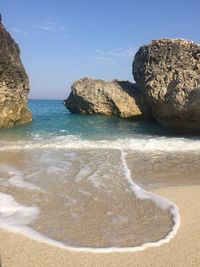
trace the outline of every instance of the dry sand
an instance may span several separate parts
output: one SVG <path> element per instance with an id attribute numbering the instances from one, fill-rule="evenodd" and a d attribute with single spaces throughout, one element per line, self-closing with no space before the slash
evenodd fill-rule
<path id="1" fill-rule="evenodd" d="M 200 267 L 200 186 L 184 186 L 180 187 L 172 187 L 153 190 L 154 192 L 171 200 L 179 207 L 181 218 L 181 225 L 176 236 L 168 243 L 155 248 L 148 248 L 143 251 L 134 252 L 112 253 L 95 253 L 75 252 L 69 251 L 38 242 L 18 234 L 12 233 L 4 230 L 0 230 L 0 251 L 2 267 L 39 267 L 43 266 L 48 267 L 84 267 L 91 267 L 104 266 L 112 267 L 127 267 L 131 266 L 138 267 L 148 266 L 159 267 L 192 267 L 190 266 Z"/>

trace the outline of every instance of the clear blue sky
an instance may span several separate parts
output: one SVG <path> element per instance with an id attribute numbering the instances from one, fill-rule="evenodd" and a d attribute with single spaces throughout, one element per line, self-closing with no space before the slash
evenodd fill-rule
<path id="1" fill-rule="evenodd" d="M 21 57 L 30 79 L 31 85 L 31 91 L 28 98 L 59 99 L 65 99 L 69 92 L 71 83 L 75 80 L 85 76 L 110 80 L 115 78 L 133 80 L 131 72 L 131 65 L 135 52 L 139 46 L 153 39 L 168 37 L 174 38 L 179 37 L 188 39 L 200 42 L 200 0 L 170 0 L 166 1 L 158 0 L 144 0 L 140 1 L 128 0 L 98 0 L 100 1 L 91 0 L 0 0 L 0 8 L 3 18 L 3 23 L 21 47 Z"/>

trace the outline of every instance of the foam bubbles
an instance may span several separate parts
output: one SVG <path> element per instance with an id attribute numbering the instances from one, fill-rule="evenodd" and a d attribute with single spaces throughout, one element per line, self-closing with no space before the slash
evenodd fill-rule
<path id="1" fill-rule="evenodd" d="M 16 226 L 22 227 L 31 223 L 37 216 L 39 212 L 39 210 L 35 207 L 30 207 L 21 205 L 16 202 L 12 196 L 2 193 L 0 193 L 0 225 L 5 227 L 18 227 Z"/>
<path id="2" fill-rule="evenodd" d="M 9 143 L 6 141 L 0 141 L 0 151 L 26 150 L 43 149 L 118 149 L 140 151 L 144 152 L 157 151 L 163 151 L 170 152 L 177 151 L 181 152 L 190 151 L 200 151 L 200 141 L 196 139 L 178 138 L 161 137 L 141 138 L 131 138 L 111 140 L 101 140 L 97 141 L 93 140 L 87 140 L 74 136 L 60 136 L 58 137 L 52 137 L 47 140 L 45 139 L 25 141 L 20 140 L 18 141 L 9 141 Z"/>
<path id="3" fill-rule="evenodd" d="M 39 209 L 36 207 L 32 206 L 27 206 L 21 205 L 17 202 L 15 200 L 11 195 L 0 193 L 0 227 L 7 230 L 25 235 L 30 237 L 35 240 L 39 241 L 52 245 L 64 248 L 66 248 L 66 246 L 60 242 L 55 241 L 39 233 L 28 226 L 31 223 L 36 219 L 39 213 Z"/>
<path id="4" fill-rule="evenodd" d="M 180 223 L 180 219 L 178 209 L 175 204 L 164 198 L 155 195 L 149 192 L 144 190 L 134 183 L 132 179 L 131 174 L 126 162 L 126 155 L 125 150 L 153 151 L 155 150 L 174 151 L 178 149 L 184 151 L 194 150 L 200 148 L 200 142 L 193 140 L 189 142 L 184 139 L 167 138 L 131 139 L 107 141 L 96 141 L 82 140 L 78 138 L 59 137 L 55 137 L 48 140 L 41 140 L 6 142 L 0 141 L 0 151 L 28 150 L 33 151 L 35 156 L 36 152 L 32 150 L 37 149 L 39 153 L 45 151 L 44 155 L 35 159 L 41 163 L 42 168 L 47 167 L 48 178 L 52 175 L 57 174 L 59 170 L 67 171 L 72 161 L 76 159 L 81 163 L 77 154 L 73 152 L 68 152 L 71 148 L 72 150 L 79 149 L 83 150 L 100 149 L 105 149 L 108 151 L 116 149 L 121 153 L 119 164 L 123 173 L 123 177 L 128 183 L 127 191 L 129 188 L 137 198 L 150 200 L 163 209 L 169 210 L 172 215 L 173 225 L 171 230 L 166 237 L 156 242 L 146 242 L 139 246 L 131 247 L 109 247 L 105 248 L 81 247 L 74 247 L 58 242 L 46 237 L 27 226 L 36 219 L 40 210 L 36 207 L 30 207 L 18 204 L 11 196 L 0 193 L 0 226 L 30 236 L 35 239 L 70 250 L 98 252 L 125 251 L 133 251 L 142 250 L 147 247 L 158 246 L 169 241 L 176 233 Z M 90 183 L 94 188 L 107 190 L 107 182 L 115 183 L 115 179 L 111 178 L 112 172 L 108 178 L 104 171 L 104 175 L 98 172 L 101 168 L 101 164 L 106 165 L 106 156 L 104 152 L 104 159 L 99 162 L 99 156 L 97 164 L 98 169 L 94 169 L 89 165 L 82 165 L 74 179 L 79 183 L 86 181 Z M 4 181 L 8 184 L 33 189 L 32 185 L 24 180 L 25 178 L 24 173 L 14 169 L 10 166 L 4 166 L 5 171 L 9 170 L 9 178 Z M 58 150 L 69 162 L 64 169 L 60 159 L 52 156 L 52 148 L 54 153 Z M 115 217 L 116 223 L 120 223 L 126 222 L 127 218 L 122 216 Z M 76 198 L 67 198 L 66 195 L 65 201 L 72 204 L 76 203 Z M 80 188 L 78 192 L 85 196 L 90 196 L 89 192 L 85 191 Z M 73 213 L 74 219 L 76 219 L 77 214 Z M 93 158 L 90 160 L 93 162 Z"/>
<path id="5" fill-rule="evenodd" d="M 121 155 L 122 167 L 125 177 L 126 178 L 131 189 L 133 191 L 137 198 L 142 199 L 148 199 L 152 201 L 163 209 L 169 209 L 172 215 L 172 219 L 174 223 L 172 229 L 165 238 L 158 241 L 158 245 L 167 242 L 173 238 L 173 237 L 176 233 L 180 225 L 180 217 L 178 208 L 174 203 L 163 197 L 158 196 L 141 188 L 140 186 L 135 183 L 131 177 L 131 173 L 126 162 L 126 154 L 122 149 L 121 151 Z M 146 246 L 146 243 L 141 246 Z M 148 247 L 148 242 L 147 245 Z"/>
<path id="6" fill-rule="evenodd" d="M 173 206 L 174 211 L 172 210 L 174 218 L 176 222 L 171 232 L 164 238 L 156 242 L 148 242 L 138 246 L 132 247 L 110 247 L 104 248 L 82 247 L 77 247 L 69 246 L 61 242 L 51 239 L 28 227 L 28 225 L 34 221 L 38 215 L 39 211 L 37 207 L 32 207 L 21 205 L 17 202 L 16 202 L 12 196 L 0 192 L 0 226 L 5 229 L 31 237 L 32 239 L 40 241 L 47 244 L 63 248 L 68 250 L 82 252 L 80 251 L 90 252 L 94 252 L 94 253 L 98 252 L 102 253 L 117 252 L 121 252 L 136 251 L 143 250 L 148 247 L 155 247 L 167 242 L 175 235 L 179 226 L 179 219 L 178 210 L 174 204 L 163 198 L 161 198 L 152 194 L 152 198 L 156 199 L 157 198 L 162 199 L 162 201 L 168 202 L 168 204 Z M 123 223 L 126 218 L 118 216 L 116 220 Z"/>
<path id="7" fill-rule="evenodd" d="M 0 185 L 8 186 L 10 185 L 15 186 L 21 188 L 25 188 L 30 190 L 34 190 L 42 192 L 44 192 L 44 190 L 37 186 L 29 182 L 25 181 L 26 178 L 29 178 L 24 176 L 23 172 L 22 172 L 11 165 L 1 163 L 0 165 Z M 2 171 L 3 174 L 1 174 Z"/>

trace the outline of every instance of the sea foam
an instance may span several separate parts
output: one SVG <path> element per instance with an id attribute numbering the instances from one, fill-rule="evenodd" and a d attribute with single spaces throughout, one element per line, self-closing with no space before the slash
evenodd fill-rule
<path id="1" fill-rule="evenodd" d="M 37 207 L 30 207 L 21 205 L 15 201 L 13 197 L 7 194 L 1 193 L 0 194 L 0 225 L 3 227 L 9 228 L 16 227 L 20 227 L 25 226 L 29 224 L 36 218 L 39 213 L 39 211 Z"/>
<path id="2" fill-rule="evenodd" d="M 31 176 L 33 175 L 25 176 L 25 174 L 11 165 L 7 164 L 0 163 L 0 185 L 8 186 L 10 185 L 15 186 L 21 188 L 26 188 L 26 189 L 39 191 L 44 193 L 44 190 L 41 188 L 27 181 L 24 181 Z M 1 173 L 2 171 L 3 175 Z"/>
<path id="3" fill-rule="evenodd" d="M 126 162 L 126 152 L 123 150 L 121 150 L 121 167 L 124 175 L 124 179 L 127 180 L 129 188 L 137 198 L 142 199 L 148 199 L 163 209 L 169 210 L 172 215 L 173 225 L 171 230 L 164 238 L 159 240 L 156 242 L 150 242 L 144 243 L 138 246 L 132 247 L 108 247 L 104 248 L 100 247 L 99 248 L 89 247 L 77 247 L 69 246 L 61 242 L 59 242 L 47 237 L 40 233 L 27 226 L 31 223 L 36 219 L 39 213 L 39 209 L 36 207 L 31 207 L 22 205 L 15 201 L 15 199 L 11 196 L 6 194 L 0 193 L 0 226 L 4 228 L 30 237 L 36 240 L 52 245 L 74 251 L 105 252 L 103 253 L 112 252 L 120 252 L 135 251 L 142 250 L 148 247 L 154 247 L 170 241 L 176 233 L 180 224 L 180 218 L 179 214 L 178 209 L 175 204 L 168 200 L 164 198 L 151 193 L 143 189 L 136 184 L 134 182 L 131 176 L 131 173 Z"/>
<path id="4" fill-rule="evenodd" d="M 144 138 L 130 138 L 111 140 L 87 140 L 74 136 L 60 136 L 58 137 L 53 137 L 48 139 L 42 138 L 37 139 L 28 141 L 21 140 L 15 141 L 0 141 L 0 151 L 26 150 L 43 149 L 118 149 L 140 151 L 142 152 L 159 151 L 171 152 L 176 151 L 182 152 L 193 151 L 200 151 L 200 141 L 195 139 L 179 138 L 158 137 Z"/>

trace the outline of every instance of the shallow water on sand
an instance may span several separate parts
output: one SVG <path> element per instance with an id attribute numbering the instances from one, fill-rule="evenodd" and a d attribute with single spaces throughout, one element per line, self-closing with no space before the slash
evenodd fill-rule
<path id="1" fill-rule="evenodd" d="M 143 188 L 147 189 L 147 190 L 155 188 L 163 187 L 189 185 L 196 185 L 200 184 L 200 151 L 198 148 L 196 151 L 194 144 L 194 150 L 182 151 L 152 151 L 147 152 L 135 151 L 129 151 L 127 158 L 127 163 L 130 168 L 133 177 L 135 182 Z"/>
<path id="2" fill-rule="evenodd" d="M 172 219 L 171 206 L 167 206 L 164 208 L 150 199 L 140 199 L 134 193 L 124 172 L 121 156 L 121 152 L 116 150 L 74 150 L 66 151 L 61 149 L 57 150 L 37 150 L 21 152 L 0 153 L 1 162 L 0 175 L 0 184 L 1 192 L 12 195 L 17 202 L 27 206 L 36 206 L 39 210 L 39 214 L 29 226 L 48 237 L 61 242 L 69 246 L 80 247 L 106 248 L 107 247 L 133 247 L 148 242 L 154 242 L 164 237 L 171 229 L 174 223 Z M 7 219 L 15 221 L 15 213 Z"/>
<path id="3" fill-rule="evenodd" d="M 33 104 L 34 120 L 32 124 L 2 131 L 0 133 L 0 226 L 29 235 L 37 239 L 49 242 L 58 241 L 60 245 L 76 248 L 131 248 L 146 244 L 159 244 L 160 240 L 169 240 L 176 232 L 179 222 L 179 216 L 177 207 L 167 200 L 145 191 L 157 187 L 191 184 L 198 184 L 200 180 L 199 176 L 200 142 L 197 138 L 191 138 L 163 135 L 163 130 L 153 124 L 136 123 L 115 118 L 109 118 L 98 116 L 71 116 L 60 108 L 60 102 L 37 102 Z"/>

